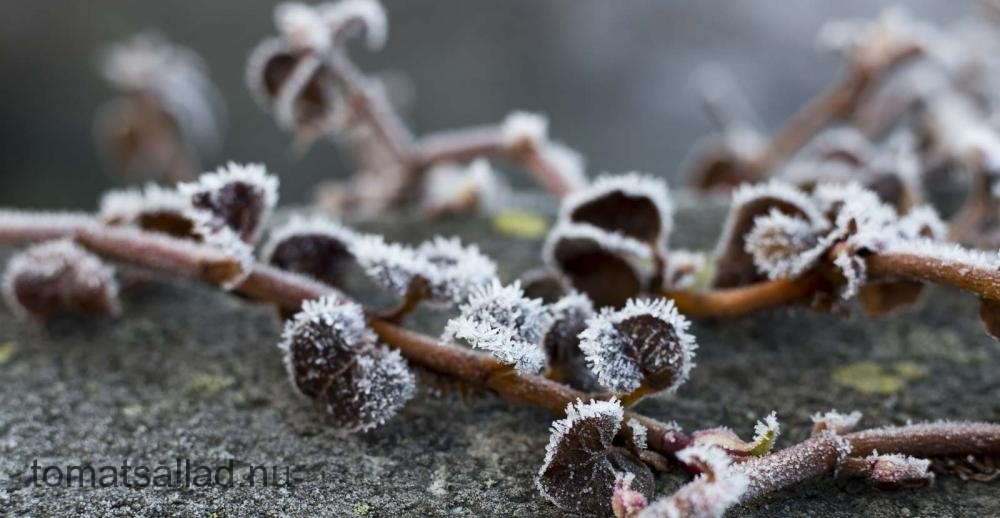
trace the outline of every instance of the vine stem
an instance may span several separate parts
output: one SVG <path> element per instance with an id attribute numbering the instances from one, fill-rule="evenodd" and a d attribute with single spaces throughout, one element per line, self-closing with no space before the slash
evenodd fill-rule
<path id="1" fill-rule="evenodd" d="M 834 474 L 848 457 L 865 457 L 876 451 L 883 454 L 894 453 L 923 457 L 937 457 L 955 455 L 1000 455 L 1000 425 L 991 423 L 963 422 L 938 422 L 932 423 L 870 429 L 841 436 L 828 432 L 821 433 L 803 442 L 771 454 L 734 464 L 733 468 L 748 475 L 750 483 L 741 500 L 746 501 L 822 475 Z"/>
<path id="2" fill-rule="evenodd" d="M 17 244 L 61 238 L 69 238 L 102 257 L 169 274 L 198 279 L 217 286 L 224 280 L 219 275 L 220 268 L 232 267 L 233 261 L 217 250 L 188 241 L 136 229 L 107 227 L 84 215 L 31 213 L 0 210 L 0 243 Z M 485 354 L 444 342 L 406 329 L 386 319 L 370 313 L 369 324 L 383 342 L 396 349 L 409 360 L 431 371 L 487 388 L 509 401 L 540 407 L 558 415 L 563 415 L 567 404 L 596 397 L 539 375 L 521 373 Z M 335 288 L 305 276 L 254 262 L 243 280 L 231 291 L 254 300 L 275 304 L 286 313 L 299 312 L 303 301 L 329 296 L 350 300 L 347 296 Z M 648 428 L 650 449 L 665 454 L 673 453 L 669 438 L 680 431 L 669 424 L 627 411 L 626 419 L 635 418 Z"/>
<path id="3" fill-rule="evenodd" d="M 848 455 L 866 455 L 873 451 L 923 456 L 966 454 L 987 455 L 1000 454 L 1000 425 L 981 423 L 933 423 L 929 424 L 875 429 L 839 437 L 827 432 L 775 453 L 739 462 L 734 468 L 745 472 L 751 482 L 742 499 L 747 500 L 811 478 L 836 471 Z M 140 230 L 108 227 L 80 214 L 34 214 L 0 210 L 0 243 L 14 244 L 58 238 L 71 238 L 100 256 L 166 273 L 199 279 L 214 285 L 220 282 L 217 273 L 218 265 L 230 265 L 233 261 L 211 247 Z M 562 416 L 568 404 L 592 396 L 542 376 L 521 373 L 487 355 L 414 332 L 369 313 L 369 324 L 379 338 L 414 363 L 434 372 L 490 389 L 506 400 L 535 406 Z M 248 298 L 274 304 L 286 311 L 299 311 L 303 301 L 328 296 L 349 300 L 346 295 L 334 288 L 305 276 L 254 263 L 233 291 Z M 671 425 L 628 410 L 625 414 L 626 421 L 634 418 L 647 428 L 649 450 L 670 457 L 683 442 L 681 431 Z M 652 454 L 650 465 L 661 468 L 666 465 L 662 457 Z M 888 257 L 884 265 L 894 264 L 899 257 Z M 919 261 L 906 264 L 920 265 Z"/>

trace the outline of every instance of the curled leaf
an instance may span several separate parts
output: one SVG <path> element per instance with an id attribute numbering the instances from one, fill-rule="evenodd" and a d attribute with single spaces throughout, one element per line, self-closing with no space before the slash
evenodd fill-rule
<path id="1" fill-rule="evenodd" d="M 731 208 L 715 253 L 716 271 L 711 285 L 718 288 L 744 285 L 765 279 L 754 262 L 753 254 L 747 251 L 748 246 L 745 237 L 754 227 L 756 220 L 759 216 L 769 216 L 774 219 L 778 213 L 794 221 L 801 221 L 795 228 L 822 229 L 826 224 L 822 214 L 808 196 L 791 185 L 775 181 L 764 184 L 740 187 L 733 195 Z"/>
<path id="2" fill-rule="evenodd" d="M 190 199 L 191 205 L 195 210 L 209 214 L 213 218 L 232 230 L 243 242 L 251 244 L 256 242 L 277 201 L 278 182 L 276 177 L 268 174 L 264 166 L 260 164 L 250 164 L 242 165 L 231 162 L 214 172 L 203 174 L 196 182 L 179 185 L 178 190 Z"/>
<path id="3" fill-rule="evenodd" d="M 293 217 L 289 222 L 272 232 L 270 237 L 263 247 L 261 255 L 264 261 L 283 270 L 305 274 L 334 286 L 343 287 L 349 273 L 355 273 L 357 264 L 351 249 L 360 236 L 352 230 L 325 218 L 315 217 L 311 218 Z"/>
<path id="4" fill-rule="evenodd" d="M 613 439 L 622 425 L 623 409 L 616 400 L 606 401 L 579 402 L 567 406 L 566 418 L 553 422 L 544 462 L 536 478 L 536 485 L 543 496 L 564 511 L 585 514 L 610 514 L 615 485 L 620 476 L 632 475 L 629 489 L 644 496 L 650 496 L 654 488 L 652 473 L 640 460 L 627 450 L 613 445 Z"/>
<path id="5" fill-rule="evenodd" d="M 622 175 L 601 176 L 588 187 L 573 193 L 564 200 L 561 209 L 561 219 L 575 223 L 584 223 L 646 243 L 658 250 L 665 249 L 667 239 L 672 227 L 673 209 L 666 184 L 662 180 L 637 173 L 630 173 Z"/>
<path id="6" fill-rule="evenodd" d="M 730 469 L 731 458 L 720 448 L 709 445 L 699 445 L 685 448 L 677 453 L 678 460 L 701 473 L 692 481 L 670 496 L 659 499 L 646 507 L 636 518 L 680 517 L 700 518 L 721 518 L 728 509 L 739 502 L 748 487 L 749 481 L 747 475 L 738 470 Z"/>
<path id="7" fill-rule="evenodd" d="M 151 182 L 141 189 L 130 189 L 106 192 L 100 200 L 99 215 L 104 222 L 113 225 L 133 225 L 144 230 L 159 232 L 176 237 L 191 238 L 194 232 L 194 222 L 190 216 L 191 206 L 189 199 L 175 190 L 163 188 Z"/>
<path id="8" fill-rule="evenodd" d="M 563 222 L 555 226 L 549 234 L 543 250 L 543 255 L 547 264 L 561 275 L 566 283 L 586 295 L 599 307 L 609 306 L 620 307 L 629 299 L 643 293 L 654 277 L 653 259 L 649 247 L 639 241 L 614 232 L 609 232 L 587 224 L 576 224 Z"/>
<path id="9" fill-rule="evenodd" d="M 367 328 L 362 308 L 356 304 L 328 297 L 303 303 L 303 310 L 287 322 L 279 346 L 285 352 L 285 363 L 293 385 L 302 395 L 323 403 L 338 427 L 353 431 L 364 431 L 379 426 L 396 414 L 415 393 L 415 378 L 398 352 L 377 345 L 374 333 Z"/>
<path id="10" fill-rule="evenodd" d="M 713 445 L 723 449 L 728 454 L 735 457 L 752 456 L 760 456 L 769 452 L 773 446 L 780 432 L 780 426 L 773 411 L 765 419 L 758 421 L 755 427 L 754 436 L 750 442 L 745 442 L 729 428 L 720 428 L 698 431 L 691 434 L 692 444 L 697 445 Z"/>
<path id="11" fill-rule="evenodd" d="M 58 240 L 35 245 L 15 255 L 10 259 L 2 280 L 2 292 L 7 305 L 18 317 L 25 318 L 33 316 L 42 319 L 65 313 L 104 314 L 117 314 L 120 310 L 118 295 L 119 288 L 114 276 L 114 270 L 105 264 L 96 256 L 69 240 Z"/>
<path id="12" fill-rule="evenodd" d="M 580 333 L 580 349 L 584 352 L 588 363 L 603 386 L 621 393 L 629 393 L 639 390 L 673 392 L 686 380 L 693 365 L 694 352 L 697 347 L 694 336 L 688 333 L 689 321 L 677 311 L 672 301 L 656 300 L 631 300 L 620 310 L 605 308 L 596 316 L 588 321 L 586 330 Z"/>

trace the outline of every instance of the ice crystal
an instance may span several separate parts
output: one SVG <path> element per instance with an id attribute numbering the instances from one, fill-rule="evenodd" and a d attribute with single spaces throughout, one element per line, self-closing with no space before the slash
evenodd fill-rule
<path id="1" fill-rule="evenodd" d="M 608 401 L 575 402 L 566 407 L 566 418 L 553 422 L 544 462 L 536 478 L 536 485 L 543 496 L 564 511 L 579 513 L 611 513 L 614 485 L 619 476 L 633 475 L 631 481 L 632 490 L 644 495 L 650 495 L 653 489 L 653 480 L 651 472 L 641 461 L 625 449 L 613 445 L 613 440 L 622 425 L 623 409 L 616 399 Z"/>
<path id="2" fill-rule="evenodd" d="M 620 310 L 605 308 L 587 323 L 587 329 L 580 334 L 580 348 L 584 353 L 588 363 L 602 385 L 610 389 L 624 393 L 631 392 L 644 385 L 654 390 L 674 391 L 686 380 L 693 365 L 694 352 L 697 346 L 694 336 L 688 333 L 689 321 L 677 311 L 672 301 L 658 300 L 632 299 Z"/>
<path id="3" fill-rule="evenodd" d="M 519 371 L 536 373 L 545 366 L 545 355 L 540 345 L 543 334 L 551 322 L 551 316 L 540 299 L 526 299 L 518 281 L 505 287 L 495 278 L 491 283 L 480 286 L 472 290 L 467 302 L 460 307 L 460 314 L 447 322 L 442 338 L 447 341 L 457 338 L 467 341 L 472 347 L 490 352 L 503 363 L 515 366 Z"/>
<path id="4" fill-rule="evenodd" d="M 648 448 L 647 432 L 648 432 L 647 428 L 643 425 L 635 418 L 631 418 L 627 423 L 631 430 L 632 434 L 632 442 L 638 450 L 644 450 Z"/>
<path id="5" fill-rule="evenodd" d="M 574 192 L 563 201 L 560 214 L 561 219 L 575 223 L 585 223 L 647 243 L 663 250 L 672 227 L 673 209 L 666 184 L 660 179 L 637 172 L 618 175 L 605 175 L 598 178 L 587 188 Z"/>
<path id="6" fill-rule="evenodd" d="M 342 286 L 348 273 L 356 262 L 351 249 L 360 237 L 356 232 L 340 224 L 323 217 L 311 217 L 293 216 L 287 223 L 272 232 L 262 249 L 261 256 L 265 262 L 284 270 L 305 274 L 334 286 Z"/>
<path id="7" fill-rule="evenodd" d="M 415 378 L 398 352 L 376 345 L 375 336 L 366 326 L 363 310 L 359 305 L 332 297 L 304 302 L 302 311 L 287 322 L 279 346 L 285 353 L 285 363 L 293 386 L 302 395 L 322 402 L 341 428 L 354 431 L 362 431 L 377 427 L 396 414 L 414 394 Z"/>
<path id="8" fill-rule="evenodd" d="M 449 305 L 465 299 L 477 288 L 490 282 L 496 276 L 496 265 L 474 245 L 464 245 L 456 238 L 445 238 L 438 236 L 414 248 L 396 243 L 389 243 L 379 236 L 365 236 L 354 241 L 352 252 L 370 279 L 382 286 L 401 295 L 407 294 L 413 287 L 414 282 L 423 282 L 427 288 L 430 302 L 442 305 Z"/>
<path id="9" fill-rule="evenodd" d="M 935 240 L 944 240 L 947 236 L 947 225 L 943 222 L 938 213 L 934 208 L 928 205 L 922 205 L 912 209 L 898 220 L 897 227 L 901 238 L 906 239 L 910 239 L 929 238 Z"/>
<path id="10" fill-rule="evenodd" d="M 550 231 L 543 249 L 543 256 L 546 262 L 554 271 L 558 272 L 565 283 L 586 294 L 599 306 L 621 306 L 630 298 L 638 295 L 646 289 L 654 274 L 651 267 L 652 259 L 650 247 L 642 242 L 615 232 L 609 232 L 588 224 L 576 224 L 564 221 L 558 224 Z"/>
<path id="11" fill-rule="evenodd" d="M 843 435 L 849 433 L 855 429 L 862 416 L 861 412 L 853 411 L 848 414 L 839 413 L 835 409 L 822 414 L 817 413 L 812 416 L 813 425 L 812 435 L 816 435 L 826 431 L 839 435 Z"/>
<path id="12" fill-rule="evenodd" d="M 123 224 L 134 225 L 145 230 L 156 231 L 179 237 L 188 237 L 192 235 L 194 223 L 189 214 L 192 208 L 189 198 L 172 189 L 167 189 L 149 182 L 145 187 L 105 192 L 100 201 L 99 214 L 104 222 L 111 224 Z"/>
<path id="13" fill-rule="evenodd" d="M 31 316 L 46 318 L 57 314 L 70 312 L 100 314 L 117 314 L 120 310 L 118 295 L 119 289 L 112 268 L 104 264 L 99 258 L 69 240 L 56 240 L 35 245 L 15 255 L 10 259 L 1 282 L 3 297 L 8 306 L 18 317 L 25 318 Z"/>
<path id="14" fill-rule="evenodd" d="M 269 175 L 262 164 L 248 164 L 242 165 L 231 162 L 216 171 L 204 174 L 195 182 L 178 185 L 178 190 L 190 199 L 193 207 L 200 212 L 207 212 L 233 230 L 243 242 L 252 244 L 257 240 L 277 201 L 278 180 L 275 176 Z"/>
<path id="15" fill-rule="evenodd" d="M 966 248 L 960 245 L 925 238 L 909 240 L 895 240 L 883 251 L 887 253 L 912 255 L 931 258 L 947 263 L 957 268 L 962 272 L 966 273 L 978 268 L 992 270 L 1000 269 L 1000 256 L 995 252 L 988 252 Z"/>
<path id="16" fill-rule="evenodd" d="M 721 449 L 713 446 L 700 445 L 686 448 L 677 453 L 677 459 L 686 464 L 696 466 L 702 474 L 670 496 L 657 500 L 638 513 L 637 518 L 721 518 L 727 509 L 740 501 L 748 487 L 749 480 L 741 471 L 731 469 L 729 456 Z"/>

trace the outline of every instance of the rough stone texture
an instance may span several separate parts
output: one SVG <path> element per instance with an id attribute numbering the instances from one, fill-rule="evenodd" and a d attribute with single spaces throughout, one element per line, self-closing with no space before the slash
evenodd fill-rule
<path id="1" fill-rule="evenodd" d="M 69 513 L 171 515 L 559 516 L 536 492 L 532 479 L 543 457 L 552 416 L 536 409 L 510 406 L 491 395 L 464 401 L 419 395 L 390 425 L 366 435 L 344 436 L 330 429 L 321 411 L 296 397 L 287 382 L 276 346 L 281 322 L 268 308 L 243 302 L 194 283 L 175 281 L 143 285 L 126 291 L 124 316 L 117 319 L 61 319 L 43 326 L 16 322 L 5 309 L 0 317 L 0 513 L 58 515 Z M 642 402 L 641 411 L 694 428 L 723 424 L 748 435 L 755 420 L 776 409 L 785 430 L 778 447 L 804 438 L 809 428 L 809 414 L 834 408 L 863 411 L 865 427 L 939 418 L 1000 420 L 1000 348 L 980 329 L 972 296 L 934 288 L 913 310 L 873 321 L 856 314 L 848 318 L 787 309 L 725 322 L 697 322 L 693 329 L 702 343 L 691 379 L 676 395 Z M 929 489 L 881 492 L 858 481 L 826 480 L 802 485 L 735 510 L 733 516 L 999 516 L 998 483 L 974 483 L 943 477 Z M 30 482 L 32 459 L 42 465 L 117 464 L 127 456 L 133 464 L 173 463 L 178 456 L 213 465 L 232 457 L 249 464 L 292 465 L 296 480 L 293 488 L 169 489 L 77 489 L 33 487 Z M 506 279 L 537 262 L 538 242 L 513 240 L 494 234 L 484 220 L 451 220 L 435 226 L 383 222 L 390 235 L 412 240 L 430 231 L 458 233 L 478 243 L 502 262 Z M 693 204 L 681 213 L 676 244 L 709 247 L 721 221 L 718 205 Z M 682 475 L 665 475 L 657 480 L 664 492 L 683 484 Z M 844 382 L 873 391 L 859 392 Z"/>

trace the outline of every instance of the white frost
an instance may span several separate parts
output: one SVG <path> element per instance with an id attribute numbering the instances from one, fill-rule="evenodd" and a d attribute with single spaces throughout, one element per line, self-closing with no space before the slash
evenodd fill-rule
<path id="1" fill-rule="evenodd" d="M 690 322 L 678 312 L 672 300 L 630 299 L 622 309 L 603 308 L 599 314 L 588 320 L 586 329 L 579 336 L 581 349 L 591 370 L 596 374 L 600 383 L 609 389 L 625 393 L 633 391 L 640 386 L 643 380 L 643 370 L 654 371 L 671 370 L 673 374 L 672 384 L 664 390 L 672 392 L 685 382 L 693 365 L 694 353 L 697 347 L 695 337 L 687 332 Z M 624 334 L 618 326 L 627 320 L 640 316 L 651 316 L 673 332 L 677 340 L 668 350 L 642 355 L 650 365 L 639 365 L 636 358 L 629 356 L 628 351 L 642 344 L 634 344 L 635 337 Z"/>
<path id="2" fill-rule="evenodd" d="M 460 314 L 447 322 L 442 338 L 445 342 L 456 338 L 466 340 L 472 347 L 490 352 L 503 363 L 513 365 L 522 372 L 537 373 L 545 366 L 545 355 L 539 344 L 543 334 L 551 322 L 551 316 L 540 299 L 529 299 L 525 297 L 519 281 L 505 287 L 495 278 L 491 283 L 474 289 L 467 302 L 460 307 Z"/>

